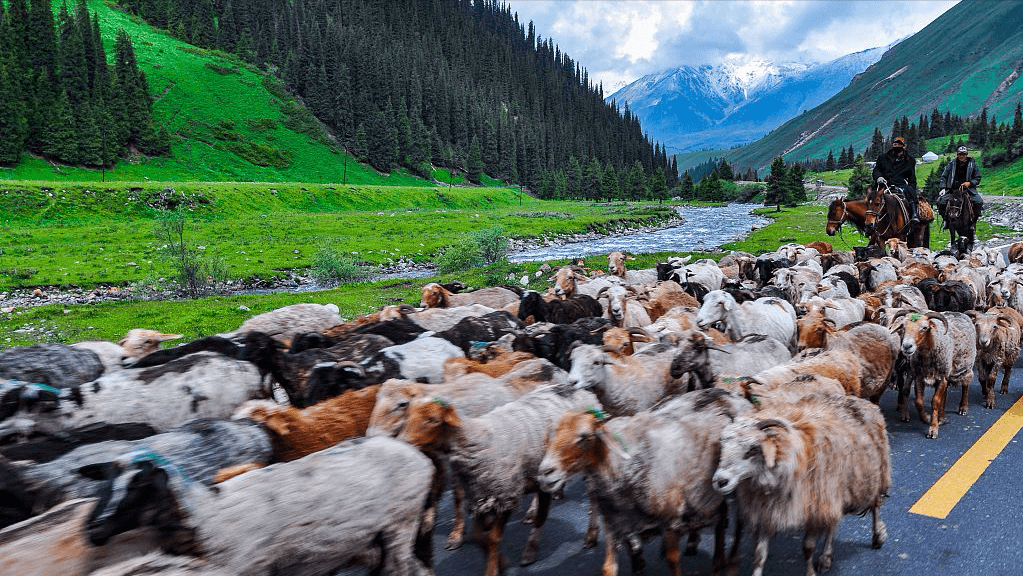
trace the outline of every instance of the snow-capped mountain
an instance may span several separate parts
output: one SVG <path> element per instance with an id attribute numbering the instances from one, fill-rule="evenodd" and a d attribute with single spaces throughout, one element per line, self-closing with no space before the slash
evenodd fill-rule
<path id="1" fill-rule="evenodd" d="M 774 63 L 761 60 L 728 60 L 716 66 L 682 67 L 646 76 L 622 88 L 606 99 L 628 107 L 638 117 L 645 132 L 654 140 L 661 142 L 674 152 L 708 149 L 725 149 L 755 141 L 783 123 L 824 102 L 839 92 L 857 75 L 879 59 L 889 47 L 880 47 L 848 55 L 826 63 Z"/>

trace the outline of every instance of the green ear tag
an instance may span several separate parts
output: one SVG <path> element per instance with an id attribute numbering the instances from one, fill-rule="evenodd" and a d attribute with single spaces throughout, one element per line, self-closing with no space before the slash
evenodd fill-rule
<path id="1" fill-rule="evenodd" d="M 919 321 L 922 316 L 918 313 L 915 313 L 910 315 L 910 320 L 913 322 Z"/>
<path id="2" fill-rule="evenodd" d="M 448 402 L 441 398 L 437 398 L 433 399 L 433 402 L 437 403 L 439 406 L 447 408 L 446 407 L 448 406 Z"/>
<path id="3" fill-rule="evenodd" d="M 608 417 L 607 413 L 600 409 L 592 408 L 586 411 L 591 414 L 600 422 L 605 421 Z"/>
<path id="4" fill-rule="evenodd" d="M 754 396 L 750 397 L 750 402 L 756 406 L 761 406 L 761 402 L 758 397 Z"/>

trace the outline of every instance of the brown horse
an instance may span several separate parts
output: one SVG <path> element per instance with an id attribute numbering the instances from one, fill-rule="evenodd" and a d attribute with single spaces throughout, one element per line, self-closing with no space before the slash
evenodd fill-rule
<path id="1" fill-rule="evenodd" d="M 867 232 L 865 219 L 867 208 L 864 200 L 847 200 L 844 198 L 837 198 L 830 203 L 827 218 L 826 232 L 829 236 L 833 236 L 838 233 L 845 222 L 849 222 L 853 224 L 859 233 L 865 236 L 869 236 Z M 874 243 L 873 237 L 870 244 Z"/>
<path id="2" fill-rule="evenodd" d="M 881 244 L 892 238 L 906 241 L 909 248 L 922 247 L 930 247 L 929 225 L 933 218 L 933 214 L 928 203 L 923 202 L 921 207 L 926 207 L 926 210 L 920 210 L 920 223 L 915 226 L 911 225 L 904 199 L 900 196 L 877 187 L 869 186 L 864 201 L 866 208 L 864 222 L 867 232 L 871 238 L 871 244 Z"/>

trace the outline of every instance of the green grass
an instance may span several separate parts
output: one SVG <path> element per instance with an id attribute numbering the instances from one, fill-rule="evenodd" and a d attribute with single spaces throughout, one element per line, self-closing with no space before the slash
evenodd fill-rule
<path id="1" fill-rule="evenodd" d="M 101 187 L 86 183 L 63 184 L 19 182 L 0 185 L 0 289 L 49 285 L 90 287 L 100 284 L 154 283 L 171 276 L 172 268 L 162 257 L 164 247 L 155 234 L 159 219 L 173 203 L 188 216 L 185 240 L 190 247 L 225 261 L 230 278 L 251 281 L 288 277 L 289 271 L 309 269 L 320 246 L 328 244 L 355 257 L 360 264 L 390 265 L 400 260 L 431 262 L 436 254 L 475 230 L 500 226 L 508 236 L 518 238 L 565 235 L 604 227 L 617 221 L 651 225 L 675 215 L 671 207 L 633 203 L 602 204 L 540 201 L 509 188 L 405 188 L 295 184 L 218 183 L 108 184 Z"/>

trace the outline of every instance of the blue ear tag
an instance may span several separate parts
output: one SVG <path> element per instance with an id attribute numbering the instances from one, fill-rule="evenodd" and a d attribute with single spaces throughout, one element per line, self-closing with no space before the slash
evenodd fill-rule
<path id="1" fill-rule="evenodd" d="M 588 409 L 587 413 L 593 414 L 599 423 L 607 419 L 608 417 L 607 413 L 600 409 L 594 408 Z"/>

